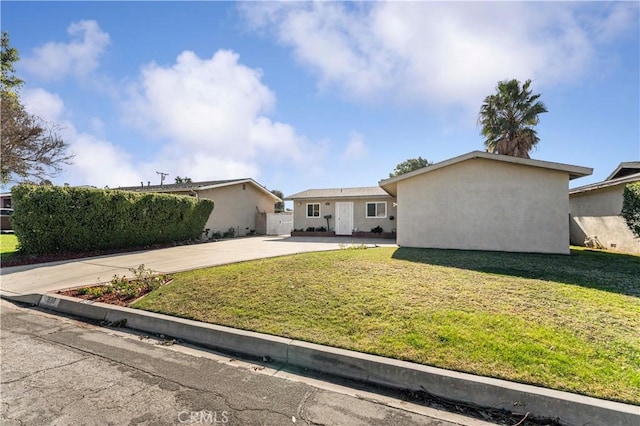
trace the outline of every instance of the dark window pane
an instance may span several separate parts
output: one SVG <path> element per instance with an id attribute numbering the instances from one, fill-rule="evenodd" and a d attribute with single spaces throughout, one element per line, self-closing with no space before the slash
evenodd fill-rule
<path id="1" fill-rule="evenodd" d="M 367 216 L 370 217 L 375 217 L 376 215 L 376 204 L 374 203 L 367 203 Z"/>

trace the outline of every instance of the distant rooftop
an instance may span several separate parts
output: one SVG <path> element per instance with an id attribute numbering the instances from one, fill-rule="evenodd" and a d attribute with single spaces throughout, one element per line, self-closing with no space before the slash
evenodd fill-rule
<path id="1" fill-rule="evenodd" d="M 617 168 L 613 171 L 611 175 L 605 179 L 607 181 L 635 174 L 640 173 L 640 161 L 636 161 L 634 162 L 623 162 L 619 164 Z"/>
<path id="2" fill-rule="evenodd" d="M 283 201 L 281 199 L 272 193 L 267 188 L 250 178 L 243 178 L 241 179 L 220 180 L 183 183 L 178 183 L 159 185 L 143 185 L 142 183 L 138 186 L 114 188 L 114 189 L 139 192 L 170 192 L 168 193 L 182 192 L 199 191 L 238 184 L 245 184 L 245 183 L 253 185 L 259 190 L 270 197 L 277 202 Z"/>
<path id="3" fill-rule="evenodd" d="M 591 184 L 575 188 L 570 190 L 569 194 L 572 195 L 614 186 L 623 184 L 627 184 L 636 182 L 640 182 L 640 171 L 638 171 L 634 174 L 627 174 L 613 179 L 609 179 L 604 181 Z"/>
<path id="4" fill-rule="evenodd" d="M 140 186 L 120 187 L 114 189 L 143 192 L 156 192 L 179 191 L 186 191 L 200 189 L 205 189 L 212 186 L 222 186 L 233 183 L 252 180 L 247 178 L 242 179 L 220 180 L 183 183 L 178 183 L 158 185 L 143 185 L 142 181 Z"/>
<path id="5" fill-rule="evenodd" d="M 373 187 L 340 188 L 316 189 L 310 189 L 285 197 L 285 200 L 310 199 L 341 198 L 356 198 L 379 197 L 390 197 L 388 193 L 379 186 Z"/>

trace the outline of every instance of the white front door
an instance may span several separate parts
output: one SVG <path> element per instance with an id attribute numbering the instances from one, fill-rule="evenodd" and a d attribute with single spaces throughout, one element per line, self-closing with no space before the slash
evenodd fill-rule
<path id="1" fill-rule="evenodd" d="M 336 211 L 335 228 L 336 235 L 352 235 L 353 225 L 353 202 L 337 202 L 335 206 Z"/>

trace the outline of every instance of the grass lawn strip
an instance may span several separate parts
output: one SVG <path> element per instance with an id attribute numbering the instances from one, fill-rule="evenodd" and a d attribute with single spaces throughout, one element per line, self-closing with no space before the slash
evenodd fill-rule
<path id="1" fill-rule="evenodd" d="M 17 253 L 18 247 L 18 242 L 17 237 L 13 234 L 0 234 L 0 258 L 4 261 L 9 259 L 13 257 Z"/>
<path id="2" fill-rule="evenodd" d="M 573 249 L 572 256 L 384 248 L 306 254 L 248 262 L 175 274 L 174 281 L 135 303 L 136 308 L 406 360 L 434 366 L 563 390 L 640 405 L 640 257 Z"/>

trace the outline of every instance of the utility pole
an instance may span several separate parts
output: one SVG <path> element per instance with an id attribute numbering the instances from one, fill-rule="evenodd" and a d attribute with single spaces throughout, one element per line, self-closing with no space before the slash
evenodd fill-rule
<path id="1" fill-rule="evenodd" d="M 160 175 L 160 178 L 161 180 L 160 184 L 162 187 L 165 177 L 169 175 L 170 174 L 156 171 L 157 174 Z"/>

